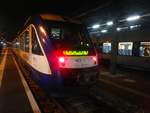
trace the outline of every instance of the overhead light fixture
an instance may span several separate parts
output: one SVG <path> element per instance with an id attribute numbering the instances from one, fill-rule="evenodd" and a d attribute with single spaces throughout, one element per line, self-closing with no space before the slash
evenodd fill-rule
<path id="1" fill-rule="evenodd" d="M 113 25 L 113 21 L 108 21 L 106 24 L 109 26 Z"/>
<path id="2" fill-rule="evenodd" d="M 132 21 L 140 19 L 140 16 L 138 15 L 134 15 L 136 16 L 131 16 L 127 18 L 126 17 L 126 21 Z"/>
<path id="3" fill-rule="evenodd" d="M 116 30 L 119 31 L 129 29 L 129 27 L 117 27 Z"/>
<path id="4" fill-rule="evenodd" d="M 17 42 L 16 41 L 16 45 L 19 45 L 21 43 Z"/>
<path id="5" fill-rule="evenodd" d="M 100 32 L 104 33 L 108 32 L 108 30 L 103 30 Z"/>
<path id="6" fill-rule="evenodd" d="M 141 26 L 139 25 L 133 25 L 135 26 L 130 26 L 130 29 L 136 28 Z"/>
<path id="7" fill-rule="evenodd" d="M 135 26 L 130 26 L 130 29 L 133 29 L 134 27 Z"/>
<path id="8" fill-rule="evenodd" d="M 118 28 L 115 29 L 118 31 L 120 31 L 122 29 L 118 27 Z"/>
<path id="9" fill-rule="evenodd" d="M 96 24 L 91 27 L 94 29 L 96 29 L 100 27 L 100 25 L 98 24 Z"/>

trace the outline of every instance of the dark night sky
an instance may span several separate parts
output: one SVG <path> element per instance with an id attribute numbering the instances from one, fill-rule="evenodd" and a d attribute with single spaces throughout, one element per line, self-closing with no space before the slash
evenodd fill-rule
<path id="1" fill-rule="evenodd" d="M 78 13 L 82 13 L 79 11 L 84 11 L 97 5 L 98 4 L 102 4 L 106 2 L 105 0 L 97 0 L 94 2 L 91 0 L 2 0 L 0 4 L 0 32 L 4 33 L 6 37 L 10 37 L 7 39 L 11 39 L 12 36 L 13 38 L 13 34 L 15 34 L 24 23 L 28 16 L 29 16 L 36 13 L 56 13 L 68 16 L 78 15 Z"/>
<path id="2" fill-rule="evenodd" d="M 2 0 L 0 4 L 0 32 L 4 33 L 8 39 L 11 39 L 15 33 L 19 30 L 24 23 L 28 16 L 29 16 L 36 13 L 48 13 L 53 12 L 51 13 L 56 13 L 68 16 L 77 16 L 86 12 L 88 15 L 81 17 L 84 18 L 89 18 L 88 22 L 89 21 L 92 23 L 97 20 L 97 18 L 103 19 L 109 18 L 115 16 L 121 16 L 121 14 L 127 14 L 130 12 L 134 12 L 134 10 L 140 11 L 144 13 L 145 13 L 149 12 L 150 7 L 149 0 Z M 97 8 L 95 7 L 99 7 L 98 8 L 95 13 L 95 11 L 91 11 L 91 9 Z M 95 18 L 89 19 L 91 18 L 89 15 L 93 16 Z M 122 13 L 121 10 L 125 10 Z"/>

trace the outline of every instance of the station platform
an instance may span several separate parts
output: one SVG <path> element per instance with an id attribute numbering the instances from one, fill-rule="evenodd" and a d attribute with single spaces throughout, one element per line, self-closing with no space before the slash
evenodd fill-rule
<path id="1" fill-rule="evenodd" d="M 25 80 L 21 74 L 21 73 L 13 55 L 11 49 L 7 48 L 5 49 L 3 49 L 0 54 L 0 113 L 40 113 L 40 111 L 27 84 L 25 81 Z"/>

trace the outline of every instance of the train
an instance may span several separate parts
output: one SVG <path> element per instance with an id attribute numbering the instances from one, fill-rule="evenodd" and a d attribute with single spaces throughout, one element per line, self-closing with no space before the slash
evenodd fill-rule
<path id="1" fill-rule="evenodd" d="M 103 65 L 109 68 L 111 65 L 112 61 L 115 62 L 116 66 L 118 67 L 125 68 L 133 70 L 148 71 L 150 71 L 150 33 L 149 26 L 144 27 L 144 25 L 134 29 L 128 29 L 120 31 L 112 32 L 104 34 L 102 34 L 99 36 L 95 37 L 92 39 L 96 46 L 96 47 L 99 51 L 100 56 L 102 60 L 101 59 Z"/>
<path id="2" fill-rule="evenodd" d="M 89 37 L 89 33 L 84 24 L 79 21 L 66 17 L 54 14 L 40 14 L 34 15 L 29 17 L 22 28 L 18 32 L 15 38 L 12 43 L 13 47 L 13 52 L 19 61 L 25 68 L 25 69 L 29 71 L 32 78 L 34 80 L 40 85 L 46 89 L 53 88 L 65 87 L 74 85 L 77 86 L 82 86 L 91 85 L 95 83 L 98 79 L 99 73 L 99 68 L 96 48 Z"/>

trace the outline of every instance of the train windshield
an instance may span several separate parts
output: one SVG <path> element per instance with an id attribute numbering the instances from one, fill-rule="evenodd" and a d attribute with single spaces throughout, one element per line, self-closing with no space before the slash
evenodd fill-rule
<path id="1" fill-rule="evenodd" d="M 54 22 L 47 21 L 49 22 L 46 22 L 48 29 L 49 33 L 49 37 L 50 37 L 53 43 L 56 43 L 53 45 L 58 45 L 62 47 L 77 47 L 81 46 L 85 48 L 86 46 L 86 48 L 90 48 L 92 45 L 88 35 L 87 31 L 85 27 L 82 26 L 84 25 L 78 24 L 68 23 L 62 22 L 64 23 L 56 22 L 58 23 Z"/>

